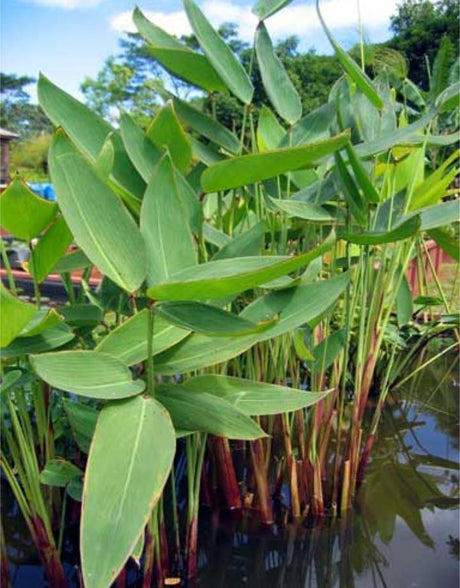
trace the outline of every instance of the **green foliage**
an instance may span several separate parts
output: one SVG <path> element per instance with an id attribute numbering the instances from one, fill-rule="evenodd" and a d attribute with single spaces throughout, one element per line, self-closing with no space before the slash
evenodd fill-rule
<path id="1" fill-rule="evenodd" d="M 449 39 L 453 51 L 447 60 L 451 66 L 455 59 L 455 47 L 458 47 L 458 36 L 460 17 L 460 6 L 456 0 L 441 0 L 435 3 L 425 0 L 407 0 L 398 5 L 396 14 L 391 17 L 391 28 L 395 35 L 388 43 L 390 47 L 399 51 L 405 56 L 409 63 L 409 78 L 426 91 L 429 87 L 429 72 L 435 60 L 436 55 L 445 37 Z"/>
<path id="2" fill-rule="evenodd" d="M 35 104 L 30 104 L 30 97 L 25 88 L 37 80 L 29 76 L 19 76 L 15 74 L 0 73 L 0 126 L 12 132 L 19 134 L 21 138 L 27 139 L 39 135 L 43 133 L 48 134 L 52 131 L 52 126 L 41 108 Z"/>
<path id="3" fill-rule="evenodd" d="M 160 87 L 167 104 L 139 124 L 124 113 L 119 130 L 41 76 L 38 99 L 58 129 L 50 149 L 50 173 L 58 195 L 57 205 L 37 200 L 17 178 L 0 197 L 2 214 L 17 237 L 34 242 L 29 267 L 34 282 L 36 307 L 19 299 L 4 247 L 1 251 L 12 292 L 2 286 L 2 353 L 9 376 L 5 386 L 12 428 L 5 428 L 5 472 L 29 524 L 37 515 L 46 525 L 47 544 L 33 536 L 39 549 L 59 560 L 50 522 L 62 492 L 82 502 L 81 539 L 82 575 L 87 586 L 108 588 L 132 555 L 139 559 L 147 526 L 145 578 L 153 571 L 152 540 L 159 562 L 164 514 L 161 496 L 169 475 L 174 493 L 173 456 L 185 446 L 188 491 L 186 535 L 190 577 L 193 571 L 200 485 L 208 434 L 249 441 L 248 485 L 252 484 L 266 521 L 271 520 L 267 464 L 276 458 L 277 474 L 288 480 L 293 518 L 309 507 L 315 515 L 325 514 L 321 496 L 331 496 L 345 516 L 370 449 L 389 387 L 398 380 L 398 369 L 435 335 L 452 327 L 443 321 L 414 326 L 412 298 L 405 275 L 414 252 L 424 248 L 427 231 L 448 251 L 455 246 L 448 226 L 458 219 L 458 200 L 443 202 L 457 167 L 456 158 L 438 150 L 454 139 L 437 134 L 440 115 L 453 112 L 455 88 L 444 74 L 450 47 L 444 42 L 435 64 L 431 98 L 418 93 L 420 112 L 396 100 L 403 87 L 414 89 L 405 78 L 404 62 L 387 53 L 382 57 L 373 81 L 330 36 L 343 74 L 325 102 L 302 117 L 299 77 L 288 83 L 297 54 L 294 39 L 274 48 L 262 24 L 257 35 L 257 61 L 249 76 L 248 49 L 236 40 L 234 27 L 225 26 L 218 35 L 191 0 L 185 2 L 195 36 L 178 41 L 135 12 L 136 25 L 151 45 L 147 53 L 137 51 L 138 41 L 128 46 L 129 59 L 147 63 L 152 57 L 179 78 L 211 92 L 200 111 Z M 48 312 L 40 303 L 40 283 L 53 266 L 62 277 L 69 301 Z M 58 425 L 66 448 L 75 442 L 88 455 L 82 495 L 77 465 L 55 460 Z M 361 447 L 367 399 L 374 384 L 379 395 L 368 439 Z M 240 140 L 219 122 L 219 100 L 232 101 L 227 127 L 240 129 Z M 262 19 L 286 4 L 284 0 L 259 1 L 255 10 Z M 50 585 L 63 585 L 60 568 L 44 559 Z M 105 275 L 95 291 L 87 285 L 94 265 Z M 27 405 L 18 371 L 29 379 L 33 410 Z M 121 80 L 137 83 L 130 70 L 111 62 Z M 75 292 L 68 272 L 83 269 L 80 291 Z M 55 486 L 45 502 L 39 480 Z M 64 255 L 70 238 L 80 247 L 74 254 Z M 132 100 L 113 86 L 114 100 Z M 230 452 L 219 465 L 231 471 Z M 314 492 L 298 492 L 313 480 Z M 222 456 L 217 452 L 208 467 L 212 469 Z M 263 113 L 256 122 L 253 106 Z M 181 524 L 173 512 L 177 535 Z M 446 313 L 452 314 L 441 290 Z M 293 127 L 287 130 L 276 114 Z M 258 417 L 282 413 L 278 419 Z M 176 436 L 186 438 L 176 447 Z"/>

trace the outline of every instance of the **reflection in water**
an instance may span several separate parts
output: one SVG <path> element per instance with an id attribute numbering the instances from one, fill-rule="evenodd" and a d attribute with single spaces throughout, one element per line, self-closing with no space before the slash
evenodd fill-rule
<path id="1" fill-rule="evenodd" d="M 370 464 L 354 510 L 347 522 L 323 523 L 321 527 L 312 528 L 290 525 L 282 529 L 261 529 L 251 520 L 233 521 L 227 516 L 215 522 L 210 515 L 202 517 L 199 587 L 204 588 L 235 588 L 246 585 L 254 588 L 365 587 L 410 587 L 431 588 L 437 583 L 448 588 L 458 586 L 459 521 L 458 498 L 459 484 L 458 465 L 459 451 L 458 428 L 459 399 L 458 390 L 458 360 L 451 358 L 429 367 L 401 393 L 395 394 L 385 410 Z"/>
<path id="2" fill-rule="evenodd" d="M 243 586 L 257 588 L 402 587 L 431 588 L 438 584 L 448 588 L 458 586 L 459 528 L 458 494 L 459 486 L 458 463 L 459 451 L 458 428 L 459 397 L 458 392 L 458 361 L 450 358 L 429 367 L 402 392 L 394 395 L 385 410 L 369 466 L 354 509 L 348 520 L 331 523 L 326 520 L 314 527 L 290 524 L 283 527 L 264 528 L 249 517 L 237 519 L 229 513 L 204 512 L 201 520 L 198 588 L 235 588 Z M 9 492 L 3 492 L 3 518 L 13 583 L 16 588 L 47 586 L 23 520 Z M 76 563 L 76 525 L 71 526 L 64 545 L 64 560 L 71 587 L 78 586 Z M 128 586 L 141 586 L 137 573 L 132 568 Z"/>

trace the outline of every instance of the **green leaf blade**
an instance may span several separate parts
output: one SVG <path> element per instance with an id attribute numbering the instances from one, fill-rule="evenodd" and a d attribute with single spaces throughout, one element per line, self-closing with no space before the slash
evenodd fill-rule
<path id="1" fill-rule="evenodd" d="M 138 397 L 105 406 L 99 417 L 89 455 L 84 484 L 81 527 L 81 549 L 83 574 L 85 585 L 95 588 L 106 588 L 114 581 L 122 567 L 133 551 L 140 535 L 147 522 L 153 508 L 161 495 L 172 465 L 175 451 L 175 436 L 170 417 L 164 408 L 152 398 Z"/>
<path id="2" fill-rule="evenodd" d="M 59 203 L 64 217 L 77 243 L 89 258 L 100 270 L 128 292 L 132 292 L 139 288 L 145 277 L 146 271 L 146 254 L 143 239 L 133 219 L 124 207 L 120 200 L 100 178 L 87 162 L 77 153 L 75 149 L 61 134 L 57 134 L 52 144 L 50 155 L 51 174 L 59 197 Z"/>
<path id="3" fill-rule="evenodd" d="M 268 179 L 287 172 L 292 171 L 315 164 L 322 158 L 344 147 L 349 142 L 349 133 L 345 132 L 331 138 L 298 147 L 280 149 L 256 154 L 245 155 L 216 163 L 208 168 L 202 175 L 202 185 L 205 192 L 216 192 L 222 190 L 226 190 Z"/>
<path id="4" fill-rule="evenodd" d="M 142 392 L 145 387 L 145 383 L 139 380 L 133 381 L 129 368 L 117 359 L 107 354 L 94 351 L 64 351 L 60 352 L 31 356 L 31 361 L 35 371 L 44 381 L 55 388 L 87 397 L 103 399 L 117 399 L 136 395 Z"/>

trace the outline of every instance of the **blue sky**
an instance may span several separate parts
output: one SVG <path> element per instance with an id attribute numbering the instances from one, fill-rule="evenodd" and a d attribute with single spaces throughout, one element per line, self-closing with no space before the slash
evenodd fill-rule
<path id="1" fill-rule="evenodd" d="M 80 98 L 79 87 L 85 76 L 95 76 L 108 56 L 118 52 L 118 41 L 125 30 L 132 28 L 130 16 L 135 0 L 3 0 L 0 4 L 1 17 L 0 66 L 2 71 L 37 77 L 39 70 L 65 90 Z M 296 0 L 266 22 L 274 40 L 284 38 L 290 34 L 296 34 L 302 39 L 302 48 L 315 47 L 318 52 L 330 52 L 329 43 L 322 32 L 311 0 Z M 250 42 L 256 20 L 250 9 L 256 0 L 199 0 L 200 5 L 215 26 L 224 22 L 237 22 L 240 26 L 240 35 Z M 358 39 L 358 23 L 357 0 L 322 0 L 323 15 L 339 40 L 347 47 Z M 395 12 L 396 0 L 360 0 L 363 25 L 366 35 L 373 43 L 389 38 L 389 16 Z M 177 35 L 187 32 L 187 24 L 180 0 L 137 0 L 141 9 L 160 26 Z M 29 87 L 31 95 L 35 96 L 34 87 Z"/>

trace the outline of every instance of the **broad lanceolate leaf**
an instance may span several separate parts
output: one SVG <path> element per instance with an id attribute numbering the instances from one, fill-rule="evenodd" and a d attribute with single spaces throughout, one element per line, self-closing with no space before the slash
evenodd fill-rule
<path id="1" fill-rule="evenodd" d="M 1 349 L 1 354 L 4 359 L 28 355 L 34 353 L 48 352 L 63 346 L 73 340 L 75 336 L 67 326 L 63 325 L 62 326 L 51 328 L 37 335 L 29 337 L 19 337 L 7 346 Z"/>
<path id="2" fill-rule="evenodd" d="M 175 451 L 175 436 L 171 420 L 166 410 L 152 398 L 138 397 L 108 404 L 101 411 L 91 447 L 85 475 L 82 510 L 81 531 L 81 550 L 84 584 L 93 588 L 106 588 L 110 586 L 133 551 L 139 536 L 162 492 L 171 468 Z"/>
<path id="3" fill-rule="evenodd" d="M 38 98 L 41 106 L 54 125 L 62 128 L 79 149 L 94 162 L 96 162 L 105 143 L 108 135 L 112 133 L 111 140 L 114 150 L 114 158 L 111 175 L 116 182 L 136 198 L 141 198 L 145 187 L 144 183 L 126 154 L 119 134 L 113 130 L 111 126 L 74 98 L 50 82 L 45 76 L 41 75 L 38 84 Z"/>
<path id="4" fill-rule="evenodd" d="M 22 301 L 11 293 L 0 283 L 0 347 L 5 347 L 19 335 L 23 329 L 31 320 L 37 312 L 36 308 L 31 304 Z"/>
<path id="5" fill-rule="evenodd" d="M 318 205 L 294 200 L 283 200 L 270 198 L 270 202 L 279 210 L 283 211 L 287 216 L 291 217 L 304 219 L 313 222 L 326 223 L 330 223 L 333 219 L 326 209 Z"/>
<path id="6" fill-rule="evenodd" d="M 105 274 L 125 290 L 132 292 L 139 288 L 145 277 L 146 271 L 146 255 L 144 241 L 133 219 L 120 200 L 100 178 L 87 162 L 77 153 L 75 149 L 61 134 L 57 134 L 52 144 L 50 154 L 50 163 L 51 173 L 59 199 L 59 204 L 65 219 L 74 236 L 75 240 L 91 261 Z"/>
<path id="7" fill-rule="evenodd" d="M 346 340 L 346 334 L 345 330 L 340 330 L 334 332 L 321 341 L 313 350 L 314 366 L 316 370 L 323 371 L 329 368 L 338 356 L 344 347 Z"/>
<path id="8" fill-rule="evenodd" d="M 57 205 L 35 195 L 17 176 L 0 195 L 0 225 L 15 237 L 21 239 L 28 241 L 37 236 L 46 228 L 58 211 Z"/>
<path id="9" fill-rule="evenodd" d="M 123 113 L 120 119 L 120 129 L 123 143 L 129 157 L 144 181 L 148 183 L 151 177 L 154 168 L 163 154 L 162 150 L 157 147 L 144 133 L 142 129 L 136 124 L 128 114 Z"/>
<path id="10" fill-rule="evenodd" d="M 147 345 L 148 317 L 149 311 L 144 309 L 123 323 L 104 338 L 96 347 L 97 351 L 109 354 L 129 366 L 141 362 L 147 358 Z M 175 326 L 166 321 L 160 316 L 156 316 L 154 320 L 153 349 L 153 356 L 171 347 L 189 335 L 189 331 Z"/>
<path id="11" fill-rule="evenodd" d="M 72 401 L 68 399 L 63 399 L 63 405 L 75 440 L 81 450 L 85 453 L 89 452 L 90 446 L 94 433 L 99 413 L 95 408 L 81 403 Z"/>
<path id="12" fill-rule="evenodd" d="M 132 396 L 141 393 L 146 385 L 141 380 L 133 381 L 129 368 L 119 360 L 107 354 L 94 351 L 77 351 L 67 351 L 31 356 L 32 364 L 37 374 L 46 382 L 56 388 L 84 396 L 103 399 L 117 399 Z"/>
<path id="13" fill-rule="evenodd" d="M 170 414 L 175 427 L 182 430 L 206 432 L 212 434 L 229 438 L 253 440 L 265 436 L 264 431 L 250 418 L 230 403 L 223 399 L 206 393 L 198 394 L 191 391 L 184 390 L 182 386 L 168 384 L 157 387 L 156 398 L 166 407 Z"/>
<path id="14" fill-rule="evenodd" d="M 272 104 L 279 115 L 291 125 L 299 119 L 302 113 L 302 106 L 300 98 L 283 65 L 274 50 L 272 43 L 265 25 L 261 22 L 257 28 L 255 46 L 260 71 L 262 79 L 263 85 Z"/>
<path id="15" fill-rule="evenodd" d="M 376 91 L 371 81 L 368 77 L 359 67 L 355 62 L 338 44 L 332 36 L 323 18 L 319 9 L 319 0 L 316 0 L 317 13 L 323 28 L 336 53 L 337 58 L 344 69 L 362 92 L 372 103 L 375 107 L 380 109 L 383 108 L 383 104 L 382 100 Z"/>
<path id="16" fill-rule="evenodd" d="M 63 321 L 62 317 L 53 309 L 48 310 L 45 309 L 41 310 L 37 310 L 31 321 L 27 324 L 20 334 L 20 337 L 32 337 L 40 334 L 50 329 L 61 325 Z"/>
<path id="17" fill-rule="evenodd" d="M 179 192 L 179 188 L 173 166 L 169 155 L 165 155 L 158 164 L 152 176 L 146 191 L 141 209 L 140 228 L 146 244 L 148 262 L 147 277 L 147 284 L 152 285 L 167 281 L 170 276 L 185 268 L 195 265 L 197 261 L 194 241 L 186 217 L 186 212 L 183 208 Z"/>
<path id="18" fill-rule="evenodd" d="M 460 262 L 460 244 L 458 238 L 456 238 L 456 234 L 451 234 L 449 230 L 445 228 L 436 228 L 428 231 L 429 236 L 437 243 L 440 248 L 444 251 L 453 259 Z"/>
<path id="19" fill-rule="evenodd" d="M 61 258 L 52 269 L 54 272 L 59 273 L 71 272 L 77 270 L 84 269 L 90 266 L 91 264 L 90 260 L 87 257 L 81 250 L 77 250 Z"/>
<path id="20" fill-rule="evenodd" d="M 199 334 L 194 334 L 174 347 L 158 355 L 155 360 L 155 368 L 158 373 L 168 375 L 188 372 L 231 359 L 241 354 L 257 342 L 287 333 L 302 325 L 315 319 L 328 309 L 344 291 L 349 281 L 349 276 L 345 274 L 340 277 L 311 284 L 302 285 L 295 288 L 272 292 L 250 305 L 241 315 L 249 320 L 255 322 L 272 319 L 279 314 L 279 320 L 273 327 L 261 333 L 238 338 L 214 338 Z"/>
<path id="21" fill-rule="evenodd" d="M 34 248 L 32 257 L 29 263 L 29 271 L 34 276 L 36 281 L 40 284 L 46 278 L 57 263 L 64 255 L 72 241 L 73 237 L 63 217 L 59 216 L 42 237 Z"/>
<path id="22" fill-rule="evenodd" d="M 147 129 L 147 136 L 158 148 L 168 150 L 175 165 L 180 171 L 184 171 L 189 165 L 192 157 L 192 151 L 190 143 L 178 119 L 171 100 L 164 107 L 160 109 Z"/>
<path id="23" fill-rule="evenodd" d="M 280 10 L 291 2 L 293 0 L 258 0 L 254 7 L 253 6 L 252 12 L 262 20 L 267 18 L 275 13 Z"/>
<path id="24" fill-rule="evenodd" d="M 331 138 L 299 147 L 288 148 L 237 157 L 214 164 L 205 171 L 202 176 L 202 187 L 207 192 L 215 192 L 221 190 L 225 190 L 252 183 L 315 164 L 322 158 L 344 147 L 349 140 L 349 133 L 345 132 Z"/>
<path id="25" fill-rule="evenodd" d="M 247 257 L 226 259 L 210 262 L 185 269 L 172 275 L 167 282 L 152 286 L 148 291 L 148 295 L 155 300 L 204 300 L 210 298 L 220 298 L 236 294 L 285 275 L 302 267 L 331 248 L 335 240 L 335 235 L 332 231 L 325 241 L 319 246 L 310 251 L 295 257 L 285 256 Z"/>
<path id="26" fill-rule="evenodd" d="M 367 203 L 366 203 L 358 190 L 354 180 L 350 174 L 342 158 L 338 152 L 335 156 L 337 171 L 343 191 L 344 198 L 354 218 L 361 226 L 365 226 L 367 221 Z"/>
<path id="27" fill-rule="evenodd" d="M 389 231 L 371 231 L 360 233 L 345 233 L 343 236 L 344 239 L 350 242 L 362 245 L 373 245 L 386 243 L 390 243 L 408 238 L 414 235 L 419 230 L 421 225 L 419 216 L 415 216 L 400 223 Z"/>
<path id="28" fill-rule="evenodd" d="M 264 244 L 265 227 L 263 222 L 259 222 L 250 229 L 234 237 L 230 242 L 226 244 L 213 256 L 212 260 L 227 259 L 238 257 L 242 257 L 258 255 Z"/>
<path id="29" fill-rule="evenodd" d="M 257 132 L 257 140 L 259 151 L 263 152 L 276 149 L 279 146 L 285 146 L 279 144 L 285 135 L 285 130 L 278 121 L 276 117 L 270 109 L 263 105 L 259 113 Z M 286 146 L 290 146 L 288 142 Z"/>
<path id="30" fill-rule="evenodd" d="M 215 91 L 223 91 L 227 89 L 225 84 L 205 56 L 194 52 L 147 19 L 137 7 L 133 14 L 133 20 L 141 36 L 151 44 L 149 49 L 154 58 L 160 62 L 169 72 L 178 77 L 210 92 Z"/>
<path id="31" fill-rule="evenodd" d="M 248 416 L 257 416 L 284 413 L 293 411 L 313 405 L 326 397 L 329 392 L 308 392 L 295 389 L 284 386 L 274 385 L 234 377 L 215 375 L 202 375 L 186 381 L 179 387 L 193 393 L 205 393 L 225 399 Z"/>
<path id="32" fill-rule="evenodd" d="M 188 104 L 188 103 L 177 98 L 173 98 L 173 103 L 177 114 L 181 121 L 214 143 L 224 148 L 233 153 L 237 153 L 240 148 L 240 143 L 237 137 L 225 127 L 207 115 Z"/>
<path id="33" fill-rule="evenodd" d="M 52 459 L 47 462 L 44 469 L 40 472 L 40 483 L 47 485 L 61 487 L 65 487 L 72 479 L 83 477 L 83 472 L 76 466 L 72 463 L 63 459 Z"/>
<path id="34" fill-rule="evenodd" d="M 227 45 L 213 28 L 196 4 L 191 0 L 184 0 L 184 7 L 186 11 L 188 19 L 193 30 L 202 49 L 209 61 L 230 90 L 234 94 L 243 102 L 247 104 L 251 102 L 254 90 L 250 78 L 240 63 Z"/>
<path id="35" fill-rule="evenodd" d="M 288 133 L 285 133 L 278 146 L 280 147 L 297 146 L 303 145 L 329 137 L 329 129 L 336 115 L 335 109 L 333 103 L 327 103 L 312 111 L 306 115 L 296 123 Z"/>
<path id="36" fill-rule="evenodd" d="M 426 231 L 447 225 L 460 220 L 460 200 L 452 200 L 433 206 L 417 210 L 419 211 L 421 220 L 421 229 Z"/>
<path id="37" fill-rule="evenodd" d="M 270 321 L 257 324 L 225 310 L 210 305 L 197 302 L 187 301 L 179 302 L 166 302 L 156 307 L 156 313 L 177 326 L 196 332 L 217 336 L 239 336 L 264 331 L 274 324 Z"/>

